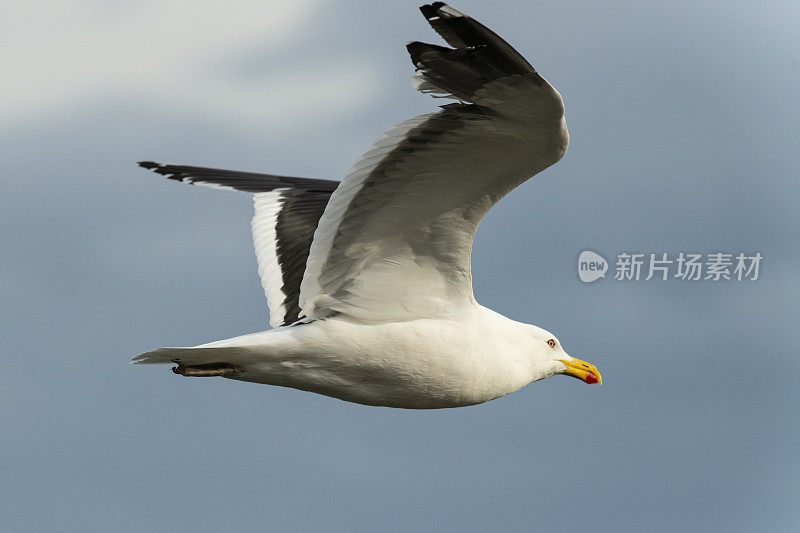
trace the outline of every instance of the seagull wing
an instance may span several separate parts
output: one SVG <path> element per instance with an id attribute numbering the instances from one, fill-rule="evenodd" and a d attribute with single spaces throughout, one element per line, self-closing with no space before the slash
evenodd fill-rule
<path id="1" fill-rule="evenodd" d="M 480 221 L 493 204 L 519 184 L 561 159 L 569 142 L 560 95 L 519 53 L 485 26 L 439 1 L 420 8 L 431 25 L 453 48 L 413 42 L 406 45 L 416 68 L 415 84 L 419 90 L 457 99 L 436 113 L 419 116 L 391 128 L 354 164 L 328 202 L 312 241 L 299 295 L 300 316 L 311 319 L 343 314 L 365 323 L 449 316 L 459 307 L 474 303 L 471 280 L 470 256 L 473 237 Z"/>
<path id="2" fill-rule="evenodd" d="M 228 189 L 254 193 L 255 214 L 251 223 L 260 279 L 265 292 L 270 313 L 270 324 L 274 327 L 290 324 L 298 320 L 300 285 L 313 236 L 319 220 L 332 193 L 338 185 L 337 181 L 292 177 L 190 166 L 161 164 L 147 161 L 138 164 L 173 180 L 220 189 Z"/>

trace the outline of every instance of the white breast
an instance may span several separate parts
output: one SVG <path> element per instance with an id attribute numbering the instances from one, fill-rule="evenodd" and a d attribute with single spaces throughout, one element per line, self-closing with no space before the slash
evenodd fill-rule
<path id="1" fill-rule="evenodd" d="M 340 319 L 324 320 L 288 329 L 274 331 L 260 340 L 270 342 L 252 347 L 251 360 L 243 367 L 244 373 L 234 379 L 297 388 L 363 404 L 411 408 L 453 407 L 481 403 L 519 389 L 533 379 L 531 363 L 519 345 L 518 327 L 525 327 L 481 306 L 472 306 L 457 319 L 425 319 L 370 325 Z"/>

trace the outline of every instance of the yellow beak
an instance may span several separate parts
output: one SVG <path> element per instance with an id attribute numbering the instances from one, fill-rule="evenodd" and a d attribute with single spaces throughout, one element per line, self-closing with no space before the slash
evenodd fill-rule
<path id="1" fill-rule="evenodd" d="M 602 379 L 601 375 L 595 366 L 579 359 L 574 358 L 570 360 L 559 359 L 559 361 L 565 365 L 566 369 L 563 373 L 582 380 L 588 384 L 594 384 L 592 383 L 602 384 Z"/>

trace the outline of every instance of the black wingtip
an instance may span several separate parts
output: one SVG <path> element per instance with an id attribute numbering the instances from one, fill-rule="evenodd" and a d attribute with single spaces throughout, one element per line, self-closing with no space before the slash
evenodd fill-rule
<path id="1" fill-rule="evenodd" d="M 166 165 L 151 161 L 141 161 L 137 163 L 140 167 L 151 170 L 156 173 L 166 176 L 171 179 L 179 179 L 172 175 L 176 173 Z"/>
<path id="2" fill-rule="evenodd" d="M 441 54 L 445 54 L 453 50 L 442 46 L 425 43 L 418 41 L 413 41 L 406 44 L 407 50 L 417 71 L 420 69 L 420 63 L 422 54 L 427 51 L 434 51 Z"/>
<path id="3" fill-rule="evenodd" d="M 419 7 L 420 10 L 425 18 L 429 20 L 433 17 L 438 16 L 437 11 L 438 7 L 437 4 L 442 4 L 441 2 L 437 2 L 432 4 L 426 4 Z"/>
<path id="4" fill-rule="evenodd" d="M 461 17 L 466 17 L 466 15 L 455 9 L 443 2 L 433 2 L 433 3 L 420 6 L 420 10 L 429 21 L 438 19 L 439 18 L 448 18 L 446 19 Z"/>
<path id="5" fill-rule="evenodd" d="M 433 29 L 453 48 L 474 50 L 480 48 L 484 50 L 478 54 L 484 56 L 478 63 L 491 64 L 494 71 L 499 70 L 509 74 L 532 74 L 536 71 L 516 50 L 495 33 L 474 19 L 443 2 L 434 2 L 430 4 L 423 5 L 419 8 Z M 457 63 L 458 59 L 452 58 Z"/>
<path id="6" fill-rule="evenodd" d="M 445 2 L 433 2 L 433 3 L 420 6 L 420 11 L 428 18 L 439 15 L 437 12 L 440 8 L 448 6 Z"/>

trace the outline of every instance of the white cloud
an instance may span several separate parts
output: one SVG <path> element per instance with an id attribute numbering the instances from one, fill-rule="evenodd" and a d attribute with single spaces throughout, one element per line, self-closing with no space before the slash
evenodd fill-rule
<path id="1" fill-rule="evenodd" d="M 239 121 L 258 123 L 268 113 L 272 121 L 288 118 L 293 113 L 314 113 L 357 104 L 351 92 L 359 92 L 363 103 L 364 91 L 369 89 L 369 68 L 355 61 L 330 65 L 321 57 L 294 67 L 281 64 L 279 76 L 247 81 L 220 67 L 256 49 L 261 51 L 280 50 L 306 37 L 320 0 L 240 0 L 224 4 L 207 0 L 146 1 L 133 3 L 89 0 L 36 0 L 5 5 L 0 25 L 0 62 L 4 67 L 4 82 L 0 86 L 1 117 L 5 127 L 14 122 L 44 118 L 73 106 L 110 97 L 143 100 L 155 106 L 172 108 L 179 112 L 217 114 Z"/>

